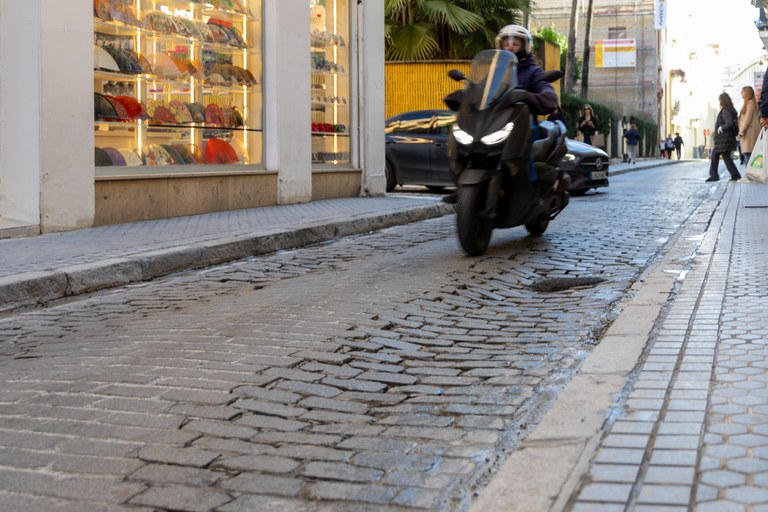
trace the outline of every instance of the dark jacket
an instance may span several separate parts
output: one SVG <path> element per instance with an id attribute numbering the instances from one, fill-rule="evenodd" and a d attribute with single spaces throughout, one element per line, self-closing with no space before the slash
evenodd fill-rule
<path id="1" fill-rule="evenodd" d="M 625 132 L 624 136 L 626 139 L 628 145 L 638 145 L 640 140 L 641 136 L 638 130 L 631 128 Z"/>
<path id="2" fill-rule="evenodd" d="M 759 108 L 760 112 L 759 117 L 762 118 L 768 118 L 768 70 L 764 75 L 761 89 L 760 102 Z"/>
<path id="3" fill-rule="evenodd" d="M 734 108 L 724 107 L 718 114 L 716 120 L 714 134 L 714 141 L 713 152 L 722 153 L 732 151 L 737 148 L 736 137 L 738 130 L 738 114 Z M 722 133 L 718 133 L 720 127 L 722 127 Z"/>
<path id="4" fill-rule="evenodd" d="M 577 126 L 579 131 L 583 133 L 585 137 L 585 141 L 599 131 L 600 127 L 599 119 L 593 114 L 591 117 L 591 120 L 595 127 L 593 127 L 588 124 L 581 125 L 585 120 L 585 116 L 580 116 L 577 122 Z"/>
<path id="5" fill-rule="evenodd" d="M 539 115 L 547 115 L 556 109 L 558 105 L 558 100 L 556 92 L 551 84 L 542 80 L 543 70 L 534 60 L 533 56 L 530 56 L 518 62 L 517 70 L 519 87 L 529 92 L 529 97 L 527 102 L 531 108 L 532 112 Z"/>

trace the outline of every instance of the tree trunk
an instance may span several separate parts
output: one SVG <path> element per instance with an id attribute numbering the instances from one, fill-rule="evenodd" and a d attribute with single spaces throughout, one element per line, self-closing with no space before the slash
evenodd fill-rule
<path id="1" fill-rule="evenodd" d="M 593 13 L 593 6 L 594 0 L 589 0 L 587 14 L 585 31 L 584 48 L 583 53 L 581 91 L 580 96 L 586 100 L 588 97 L 589 77 L 589 73 L 591 50 L 591 32 Z"/>
<path id="2" fill-rule="evenodd" d="M 566 59 L 566 76 L 565 89 L 569 94 L 573 94 L 575 90 L 576 77 L 575 66 L 576 35 L 577 19 L 578 0 L 572 0 L 572 7 L 570 17 L 568 37 L 568 47 Z"/>

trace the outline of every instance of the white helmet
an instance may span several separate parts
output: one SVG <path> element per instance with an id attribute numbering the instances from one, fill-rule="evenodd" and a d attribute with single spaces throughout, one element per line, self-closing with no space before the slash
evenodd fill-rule
<path id="1" fill-rule="evenodd" d="M 509 37 L 517 37 L 523 40 L 523 46 L 520 52 L 526 55 L 532 51 L 533 45 L 532 34 L 525 28 L 518 25 L 507 25 L 499 31 L 495 39 L 495 46 L 498 50 L 502 48 L 502 42 Z"/>

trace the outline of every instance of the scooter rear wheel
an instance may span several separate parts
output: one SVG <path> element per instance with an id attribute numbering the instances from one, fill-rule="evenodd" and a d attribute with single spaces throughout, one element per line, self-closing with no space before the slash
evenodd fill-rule
<path id="1" fill-rule="evenodd" d="M 471 186 L 460 186 L 458 191 L 459 195 L 457 207 L 457 228 L 460 244 L 466 253 L 471 256 L 478 256 L 484 253 L 490 241 L 493 225 L 492 220 L 486 218 L 481 214 L 485 209 L 486 186 L 478 185 Z"/>

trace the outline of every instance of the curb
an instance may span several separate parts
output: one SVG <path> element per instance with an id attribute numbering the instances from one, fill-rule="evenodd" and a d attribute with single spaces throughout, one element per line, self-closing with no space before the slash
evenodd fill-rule
<path id="1" fill-rule="evenodd" d="M 147 281 L 181 271 L 199 269 L 281 250 L 288 250 L 350 236 L 443 216 L 454 212 L 453 205 L 437 203 L 432 205 L 409 208 L 384 214 L 373 214 L 332 223 L 309 224 L 290 229 L 276 230 L 256 235 L 233 236 L 191 245 L 184 245 L 132 255 L 128 258 L 113 258 L 89 263 L 73 265 L 47 271 L 28 272 L 0 278 L 0 314 L 23 308 L 44 305 L 52 301 L 137 282 Z"/>

